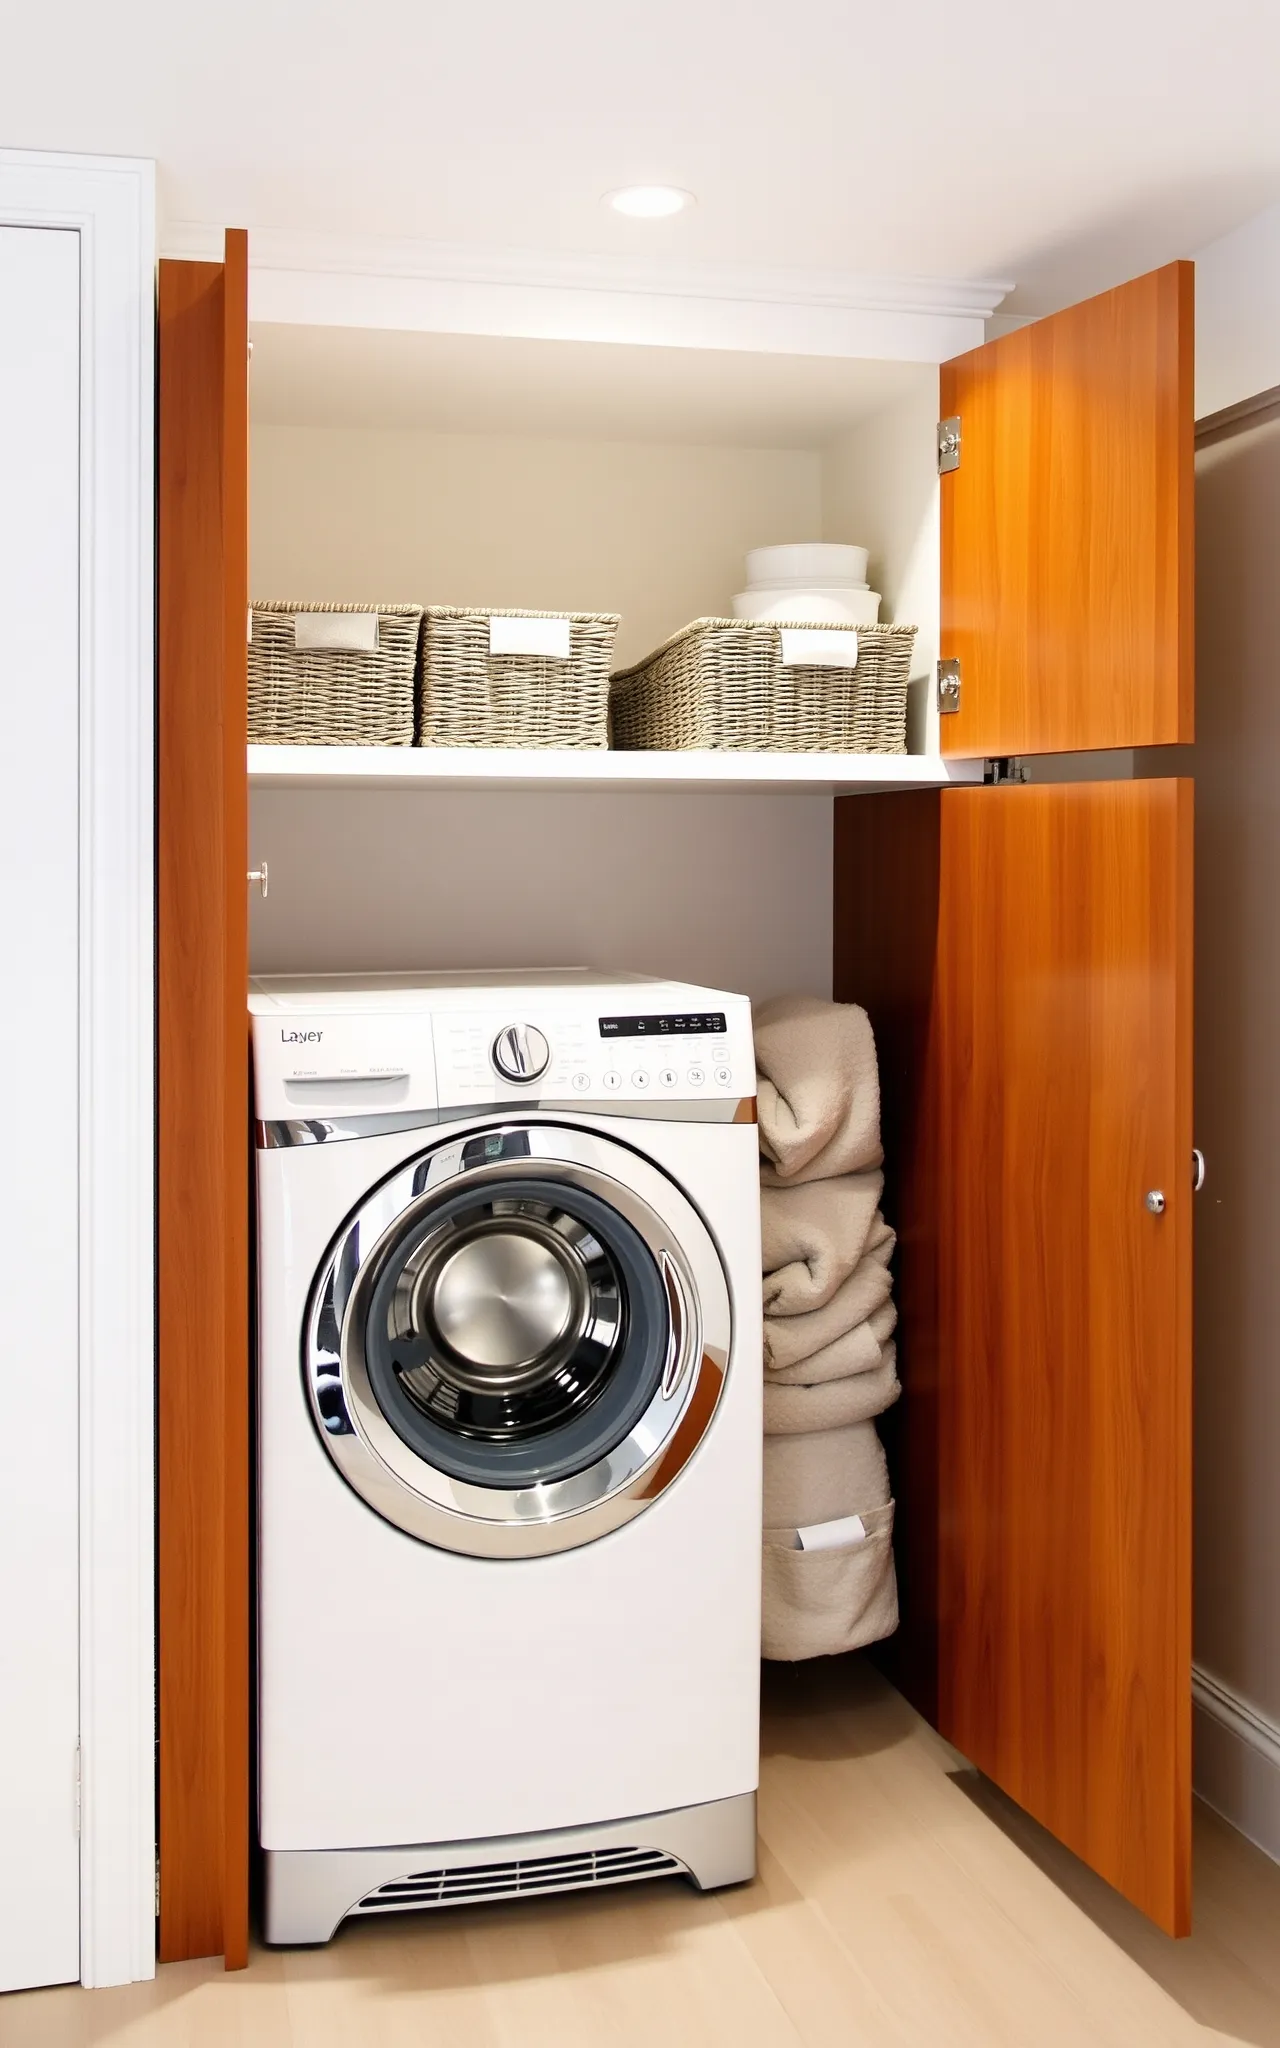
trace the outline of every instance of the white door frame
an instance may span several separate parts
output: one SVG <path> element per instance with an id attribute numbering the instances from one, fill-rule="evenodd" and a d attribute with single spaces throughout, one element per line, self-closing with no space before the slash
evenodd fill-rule
<path id="1" fill-rule="evenodd" d="M 81 321 L 79 1302 L 80 1498 L 81 1981 L 98 1986 L 153 1976 L 155 1855 L 154 1377 L 154 166 L 146 161 L 0 150 L 0 223 L 78 230 L 81 250 Z"/>

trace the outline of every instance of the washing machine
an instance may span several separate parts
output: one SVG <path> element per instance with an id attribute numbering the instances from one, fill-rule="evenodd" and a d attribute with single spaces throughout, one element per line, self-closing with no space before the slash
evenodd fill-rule
<path id="1" fill-rule="evenodd" d="M 585 970 L 548 975 L 258 979 L 250 990 L 258 1150 L 259 1814 L 269 1943 L 323 1943 L 345 1917 L 542 1894 L 680 1872 L 705 1889 L 754 1874 L 758 1733 L 762 1392 L 758 1168 L 751 1016 L 746 998 L 699 987 Z"/>

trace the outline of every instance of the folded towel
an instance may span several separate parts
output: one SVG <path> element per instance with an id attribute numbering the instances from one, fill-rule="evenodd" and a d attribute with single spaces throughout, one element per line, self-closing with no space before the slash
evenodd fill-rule
<path id="1" fill-rule="evenodd" d="M 827 1344 L 786 1366 L 770 1365 L 765 1374 L 766 1386 L 810 1386 L 857 1376 L 875 1370 L 882 1361 L 885 1347 L 897 1324 L 897 1307 L 887 1299 L 868 1317 Z M 766 1323 L 766 1332 L 776 1326 Z"/>
<path id="2" fill-rule="evenodd" d="M 882 1163 L 878 1070 L 872 1029 L 865 1011 L 854 1005 L 840 1005 L 802 994 L 774 999 L 756 1008 L 754 1015 L 759 1130 L 764 1185 L 782 1185 L 874 1169 Z"/>
<path id="3" fill-rule="evenodd" d="M 891 1497 L 886 1459 L 872 1420 L 863 1420 L 837 1428 L 767 1437 L 764 1444 L 763 1519 L 766 1530 L 794 1530 L 803 1525 L 834 1519 L 885 1505 Z"/>
<path id="4" fill-rule="evenodd" d="M 824 1306 L 804 1315 L 783 1316 L 767 1315 L 764 1320 L 764 1360 L 767 1373 L 787 1371 L 827 1350 L 842 1339 L 853 1334 L 879 1316 L 874 1333 L 880 1343 L 891 1333 L 897 1316 L 889 1300 L 892 1284 L 889 1262 L 897 1241 L 893 1233 L 888 1231 L 882 1241 L 865 1254 L 854 1271 Z M 887 1326 L 882 1318 L 887 1305 L 892 1312 Z M 876 1362 L 875 1357 L 867 1357 L 861 1370 Z M 816 1377 L 832 1377 L 836 1374 L 825 1370 Z M 845 1369 L 851 1372 L 860 1368 L 851 1362 Z M 815 1375 L 803 1374 L 806 1381 Z"/>
<path id="5" fill-rule="evenodd" d="M 902 1393 L 896 1367 L 896 1347 L 892 1341 L 884 1345 L 879 1364 L 869 1370 L 815 1384 L 779 1384 L 769 1379 L 764 1387 L 764 1428 L 766 1436 L 802 1434 L 835 1429 L 874 1418 L 892 1406 Z"/>
<path id="6" fill-rule="evenodd" d="M 866 1251 L 882 1241 L 888 1230 L 879 1211 L 884 1175 L 875 1171 L 784 1187 L 766 1186 L 760 1191 L 764 1280 L 763 1297 L 765 1315 L 788 1316 L 803 1314 L 824 1306 L 853 1272 Z"/>

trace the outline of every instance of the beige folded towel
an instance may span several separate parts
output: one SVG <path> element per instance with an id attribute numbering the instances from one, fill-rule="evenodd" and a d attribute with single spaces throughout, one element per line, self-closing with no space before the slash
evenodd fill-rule
<path id="1" fill-rule="evenodd" d="M 880 1344 L 892 1331 L 897 1312 L 885 1326 L 882 1313 L 890 1303 L 892 1280 L 889 1264 L 896 1242 L 893 1232 L 887 1232 L 883 1240 L 864 1256 L 854 1271 L 824 1306 L 804 1315 L 779 1316 L 767 1315 L 764 1320 L 764 1360 L 767 1372 L 780 1372 L 801 1365 L 878 1317 L 875 1334 Z M 867 1357 L 861 1370 L 876 1362 L 876 1357 Z M 823 1371 L 817 1377 L 835 1377 L 832 1371 Z M 851 1362 L 845 1370 L 860 1369 Z"/>
<path id="2" fill-rule="evenodd" d="M 766 1386 L 810 1386 L 852 1377 L 875 1370 L 882 1361 L 886 1345 L 896 1327 L 898 1310 L 892 1301 L 886 1301 L 865 1320 L 816 1351 L 788 1366 L 768 1368 L 765 1377 Z"/>
<path id="3" fill-rule="evenodd" d="M 874 1040 L 868 1015 L 856 1005 L 839 1005 L 810 996 L 794 995 L 768 1001 L 754 1011 L 759 1130 L 764 1185 L 780 1185 L 866 1171 L 881 1166 L 879 1085 Z"/>
<path id="4" fill-rule="evenodd" d="M 766 1437 L 764 1445 L 764 1526 L 767 1531 L 791 1530 L 885 1505 L 891 1497 L 885 1456 L 872 1420 L 864 1420 L 838 1428 Z"/>
<path id="5" fill-rule="evenodd" d="M 765 1186 L 761 1191 L 764 1313 L 783 1317 L 804 1314 L 824 1306 L 854 1270 L 865 1253 L 883 1240 L 889 1229 L 879 1211 L 884 1175 L 876 1171 L 783 1187 Z"/>
<path id="6" fill-rule="evenodd" d="M 896 1347 L 892 1341 L 884 1346 L 880 1364 L 869 1370 L 815 1384 L 780 1384 L 767 1380 L 764 1389 L 764 1428 L 766 1436 L 800 1434 L 833 1429 L 874 1418 L 889 1409 L 902 1393 L 896 1367 Z"/>

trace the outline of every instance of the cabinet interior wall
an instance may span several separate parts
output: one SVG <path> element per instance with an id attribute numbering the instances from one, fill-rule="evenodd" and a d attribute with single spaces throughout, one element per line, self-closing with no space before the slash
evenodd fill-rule
<path id="1" fill-rule="evenodd" d="M 833 802 L 828 795 L 366 790 L 267 789 L 253 792 L 250 842 L 255 858 L 268 857 L 271 883 L 267 901 L 253 900 L 250 963 L 255 972 L 357 972 L 601 965 L 679 978 L 746 993 L 756 1001 L 793 988 L 831 994 Z"/>
<path id="2" fill-rule="evenodd" d="M 700 351 L 525 343 L 495 357 L 480 338 L 333 335 L 319 370 L 312 356 L 323 335 L 256 327 L 251 439 L 251 586 L 254 597 L 361 603 L 403 601 L 621 613 L 618 665 L 634 662 L 694 617 L 729 615 L 749 547 L 821 537 L 870 547 L 870 582 L 883 594 L 882 619 L 917 624 L 916 675 L 930 673 L 937 649 L 938 487 L 934 449 L 938 377 L 932 366 L 782 357 L 738 358 Z M 417 345 L 409 356 L 387 347 L 395 339 Z"/>
<path id="3" fill-rule="evenodd" d="M 522 609 L 619 611 L 618 665 L 638 659 L 695 616 L 729 615 L 749 547 L 819 537 L 867 545 L 884 617 L 918 625 L 911 750 L 937 751 L 925 708 L 938 637 L 937 371 L 934 367 L 695 351 L 255 327 L 251 437 L 251 587 L 254 597 L 361 603 L 423 601 Z M 609 964 L 741 990 L 758 1000 L 788 988 L 831 992 L 832 802 L 828 793 L 382 791 L 258 788 L 253 796 L 251 853 L 270 864 L 271 896 L 252 910 L 251 961 L 258 972 Z"/>

